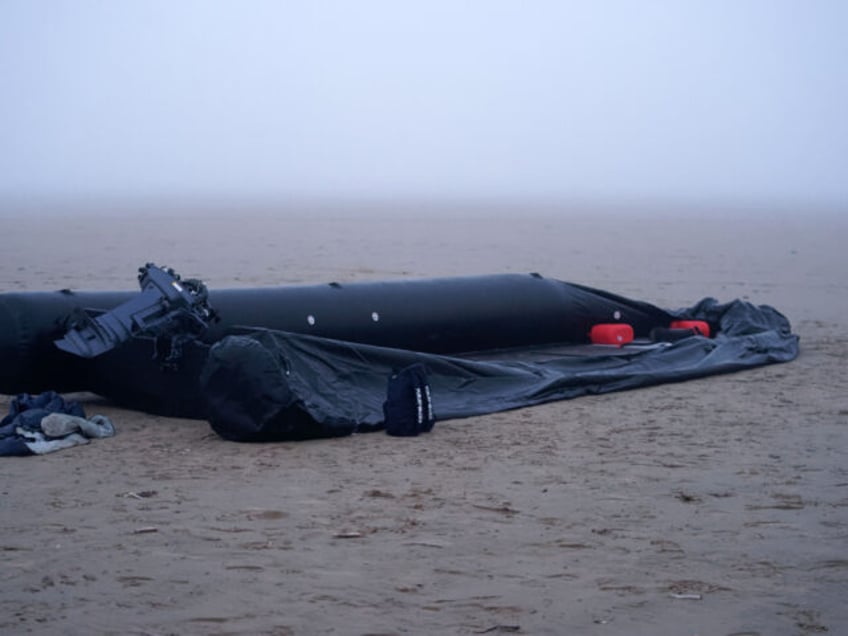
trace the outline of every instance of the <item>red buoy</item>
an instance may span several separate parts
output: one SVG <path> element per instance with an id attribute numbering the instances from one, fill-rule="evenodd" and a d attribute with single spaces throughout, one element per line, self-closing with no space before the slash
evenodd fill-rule
<path id="1" fill-rule="evenodd" d="M 632 326 L 628 324 L 618 323 L 610 324 L 598 324 L 593 326 L 589 334 L 592 344 L 600 344 L 621 346 L 628 343 L 632 342 L 634 338 L 634 331 Z"/>
<path id="2" fill-rule="evenodd" d="M 697 320 L 676 320 L 671 322 L 670 328 L 675 329 L 689 329 L 695 331 L 696 333 L 705 337 L 710 337 L 711 332 L 708 322 Z"/>

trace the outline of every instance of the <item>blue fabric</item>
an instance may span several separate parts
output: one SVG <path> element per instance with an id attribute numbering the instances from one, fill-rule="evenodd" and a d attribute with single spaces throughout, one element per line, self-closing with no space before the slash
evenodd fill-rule
<path id="1" fill-rule="evenodd" d="M 51 413 L 63 413 L 86 418 L 83 407 L 77 401 L 67 401 L 60 395 L 52 390 L 36 395 L 32 395 L 25 393 L 20 394 L 11 401 L 9 413 L 0 422 L 0 456 L 20 456 L 33 454 L 26 444 L 26 439 L 18 433 L 18 428 L 40 434 L 42 430 L 40 424 L 42 419 Z"/>

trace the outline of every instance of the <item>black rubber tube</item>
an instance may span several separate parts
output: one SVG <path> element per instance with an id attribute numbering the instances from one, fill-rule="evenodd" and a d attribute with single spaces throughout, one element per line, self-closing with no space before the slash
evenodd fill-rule
<path id="1" fill-rule="evenodd" d="M 672 316 L 655 306 L 597 290 L 531 274 L 510 274 L 490 276 L 278 287 L 274 288 L 210 290 L 209 301 L 221 318 L 202 338 L 208 345 L 247 326 L 310 334 L 342 340 L 437 353 L 455 353 L 553 343 L 584 343 L 593 324 L 619 322 L 631 324 L 637 337 L 647 337 L 653 327 L 667 326 Z M 58 350 L 52 342 L 64 334 L 67 318 L 76 308 L 107 310 L 131 298 L 136 292 L 70 292 L 0 293 L 0 393 L 90 390 L 106 395 L 120 387 L 147 382 L 152 396 L 157 394 L 159 384 L 172 383 L 190 391 L 196 377 L 161 378 L 150 364 L 151 343 L 129 343 L 106 355 L 108 366 L 97 359 L 86 361 Z"/>

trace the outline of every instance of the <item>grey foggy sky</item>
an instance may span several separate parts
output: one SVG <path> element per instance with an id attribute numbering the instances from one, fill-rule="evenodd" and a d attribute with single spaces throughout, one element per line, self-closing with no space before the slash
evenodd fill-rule
<path id="1" fill-rule="evenodd" d="M 848 204 L 848 2 L 763 0 L 555 2 L 453 1 L 119 1 L 3 0 L 0 4 L 0 196 L 390 197 L 394 196 L 571 198 L 611 200 L 654 199 L 793 201 L 821 204 Z"/>

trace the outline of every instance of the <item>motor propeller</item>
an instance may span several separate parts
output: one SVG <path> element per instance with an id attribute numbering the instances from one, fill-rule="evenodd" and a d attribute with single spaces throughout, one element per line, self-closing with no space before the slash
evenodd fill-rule
<path id="1" fill-rule="evenodd" d="M 208 292 L 204 283 L 196 279 L 183 279 L 172 269 L 159 267 L 152 263 L 148 263 L 139 269 L 138 277 L 141 293 L 109 311 L 80 310 L 68 317 L 69 328 L 63 337 L 53 342 L 59 349 L 84 358 L 95 358 L 115 348 L 122 343 L 136 336 L 156 337 L 154 355 L 167 364 L 175 363 L 182 356 L 182 346 L 202 335 L 217 316 L 208 301 Z M 162 352 L 162 341 L 169 341 L 166 354 Z"/>

